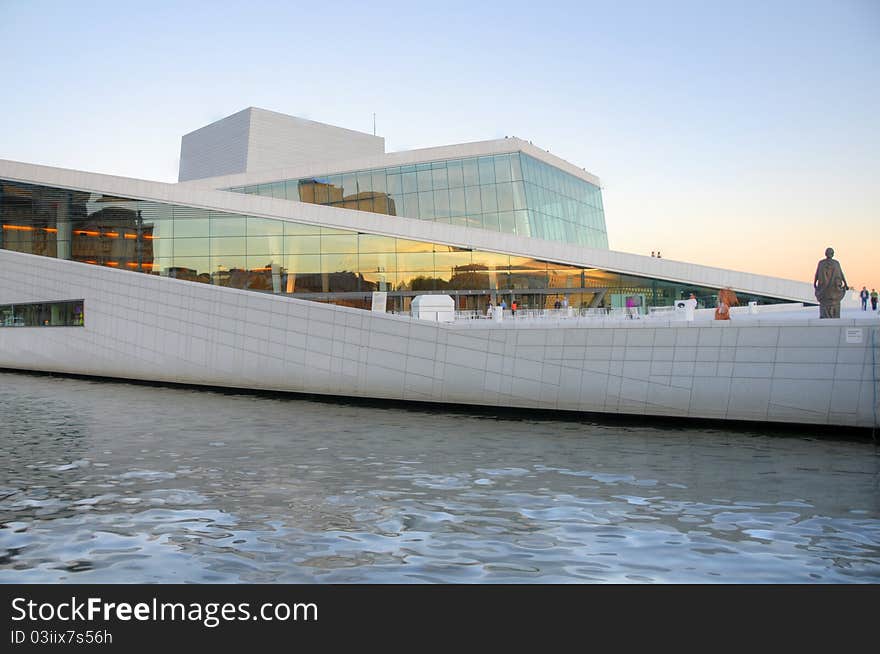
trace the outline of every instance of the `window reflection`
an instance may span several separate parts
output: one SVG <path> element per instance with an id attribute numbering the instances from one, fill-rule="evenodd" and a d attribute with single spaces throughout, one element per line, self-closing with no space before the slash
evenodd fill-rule
<path id="1" fill-rule="evenodd" d="M 57 302 L 35 303 L 25 303 L 0 305 L 0 328 L 7 327 L 33 327 L 84 326 L 84 300 L 70 300 Z"/>
<path id="2" fill-rule="evenodd" d="M 320 237 L 321 243 L 321 248 L 322 252 L 333 253 L 357 253 L 358 249 L 358 238 L 356 234 L 350 235 L 323 235 Z"/>
<path id="3" fill-rule="evenodd" d="M 321 233 L 322 228 L 318 226 L 298 223 L 284 222 L 284 232 L 285 236 L 313 235 L 317 235 Z"/>
<path id="4" fill-rule="evenodd" d="M 286 236 L 284 239 L 284 252 L 287 254 L 320 254 L 321 250 L 321 236 L 317 235 L 306 235 L 304 236 Z"/>
<path id="5" fill-rule="evenodd" d="M 267 255 L 272 254 L 277 255 L 281 255 L 283 250 L 283 238 L 279 236 L 249 236 L 247 239 L 247 255 Z"/>
<path id="6" fill-rule="evenodd" d="M 398 253 L 397 257 L 398 267 L 400 270 L 411 271 L 434 271 L 434 253 L 406 253 Z"/>
<path id="7" fill-rule="evenodd" d="M 358 268 L 361 272 L 366 273 L 396 272 L 397 268 L 397 255 L 394 253 L 369 253 L 371 254 L 360 253 L 358 257 Z"/>
<path id="8" fill-rule="evenodd" d="M 193 256 L 204 256 L 208 254 L 211 241 L 209 238 L 179 238 L 174 240 L 173 255 L 175 258 Z"/>
<path id="9" fill-rule="evenodd" d="M 162 274 L 169 277 L 189 281 L 205 283 L 211 283 L 210 271 L 210 258 L 206 256 L 201 257 L 193 256 L 175 256 L 172 261 L 171 265 L 164 268 Z"/>
<path id="10" fill-rule="evenodd" d="M 251 216 L 247 216 L 247 237 L 262 236 L 279 236 L 283 234 L 283 227 L 284 223 L 281 221 Z"/>
<path id="11" fill-rule="evenodd" d="M 210 221 L 210 233 L 211 237 L 246 236 L 246 220 L 244 216 L 225 217 L 227 216 L 213 212 Z"/>
<path id="12" fill-rule="evenodd" d="M 246 237 L 219 237 L 210 239 L 210 254 L 215 256 L 220 255 L 244 255 L 246 252 Z"/>
<path id="13" fill-rule="evenodd" d="M 435 247 L 432 243 L 402 239 L 396 239 L 396 248 L 398 252 L 433 252 Z"/>
<path id="14" fill-rule="evenodd" d="M 390 252 L 392 253 L 396 251 L 395 242 L 397 240 L 391 237 L 367 234 L 358 234 L 358 249 L 361 254 L 377 252 Z"/>
<path id="15" fill-rule="evenodd" d="M 320 259 L 320 255 L 288 255 L 283 258 L 285 268 L 291 272 L 300 273 L 315 273 L 320 272 L 321 268 Z"/>
<path id="16" fill-rule="evenodd" d="M 349 254 L 335 253 L 322 253 L 321 258 L 321 272 L 355 272 L 358 268 L 357 255 L 353 253 Z"/>
<path id="17" fill-rule="evenodd" d="M 693 292 L 705 306 L 713 306 L 716 289 L 619 274 L 498 253 L 465 250 L 451 246 L 270 219 L 110 196 L 86 191 L 64 190 L 0 180 L 0 248 L 191 281 L 263 292 L 294 294 L 357 306 L 373 289 L 392 292 L 392 307 L 403 308 L 413 294 L 425 291 L 444 291 L 456 294 L 462 304 L 486 302 L 495 293 L 515 294 L 523 307 L 550 307 L 564 293 L 573 306 L 614 306 L 633 294 L 643 297 L 646 305 L 669 305 Z M 578 233 L 570 219 L 579 217 L 578 203 L 592 203 L 593 215 L 601 217 L 601 194 L 584 187 L 575 179 L 520 155 L 493 157 L 409 167 L 382 177 L 390 189 L 392 177 L 409 175 L 432 186 L 445 180 L 450 189 L 419 190 L 410 195 L 419 205 L 431 203 L 437 220 L 447 209 L 450 214 L 465 211 L 470 201 L 475 212 L 449 216 L 452 223 L 546 238 L 573 238 Z M 296 182 L 298 194 L 326 190 L 327 196 L 343 200 L 343 176 Z M 381 195 L 359 187 L 375 183 L 375 171 L 348 175 L 358 189 L 356 201 L 380 202 Z M 496 181 L 491 188 L 461 186 L 490 172 Z M 518 209 L 522 195 L 532 194 L 539 210 Z M 744 294 L 743 301 L 776 302 L 771 298 Z M 516 180 L 520 165 L 524 182 L 504 181 L 506 172 Z M 499 210 L 486 209 L 494 197 Z M 282 186 L 267 186 L 267 192 L 277 192 Z M 602 237 L 602 230 L 588 230 Z"/>
<path id="18" fill-rule="evenodd" d="M 442 222 L 607 249 L 607 243 L 600 189 L 587 182 L 521 153 L 512 153 L 474 158 L 440 161 L 400 167 L 381 168 L 288 181 L 285 187 L 286 197 L 304 202 L 326 204 L 340 208 Z M 261 184 L 229 190 L 260 193 L 277 197 L 276 184 Z M 509 211 L 522 211 L 526 213 L 510 215 Z"/>

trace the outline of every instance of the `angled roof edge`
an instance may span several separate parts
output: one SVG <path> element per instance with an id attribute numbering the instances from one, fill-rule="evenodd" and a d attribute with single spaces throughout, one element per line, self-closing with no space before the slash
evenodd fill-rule
<path id="1" fill-rule="evenodd" d="M 620 273 L 717 288 L 730 287 L 738 291 L 802 302 L 815 303 L 812 284 L 804 282 L 628 253 L 582 247 L 510 234 L 460 226 L 266 197 L 201 188 L 192 185 L 151 181 L 30 164 L 0 159 L 0 178 L 33 184 L 110 194 L 128 198 L 185 205 L 204 209 L 229 212 L 431 242 L 465 248 L 503 253 Z"/>
<path id="2" fill-rule="evenodd" d="M 304 165 L 273 170 L 234 174 L 181 182 L 186 185 L 218 189 L 307 177 L 317 175 L 332 174 L 385 167 L 416 164 L 440 160 L 516 152 L 520 151 L 588 182 L 601 187 L 601 180 L 596 176 L 528 142 L 516 137 L 409 150 L 343 160 L 317 161 Z"/>
<path id="3" fill-rule="evenodd" d="M 275 116 L 284 119 L 289 119 L 295 122 L 305 123 L 327 127 L 361 136 L 368 136 L 384 140 L 384 137 L 357 130 L 315 120 L 254 106 L 250 106 L 217 119 L 205 124 L 182 135 L 187 136 L 206 128 L 210 127 L 234 117 L 247 113 L 251 117 L 256 113 Z"/>
<path id="4" fill-rule="evenodd" d="M 384 137 L 359 130 L 339 126 L 334 124 L 294 115 L 254 106 L 250 106 L 246 110 L 250 111 L 252 115 L 259 114 L 271 115 L 283 119 L 294 119 L 292 121 L 325 127 L 331 127 L 336 130 L 350 133 L 354 135 L 371 137 L 375 139 L 384 141 Z"/>
<path id="5" fill-rule="evenodd" d="M 253 107 L 248 107 L 210 122 L 188 132 L 182 135 L 181 139 L 195 133 L 233 118 L 246 113 L 250 114 Z"/>

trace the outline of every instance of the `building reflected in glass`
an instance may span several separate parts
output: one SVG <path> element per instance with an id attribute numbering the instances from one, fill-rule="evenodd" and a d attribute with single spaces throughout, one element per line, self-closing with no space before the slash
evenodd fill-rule
<path id="1" fill-rule="evenodd" d="M 550 308 L 564 297 L 572 307 L 623 307 L 624 298 L 637 296 L 644 306 L 666 306 L 694 292 L 706 306 L 712 306 L 718 289 L 587 268 L 526 257 L 206 209 L 0 180 L 0 246 L 4 249 L 216 285 L 368 308 L 372 291 L 387 291 L 390 311 L 407 311 L 412 297 L 425 292 L 441 292 L 456 296 L 458 308 L 484 310 L 489 301 L 516 299 L 522 308 Z M 535 192 L 513 166 L 520 156 L 474 158 L 475 163 L 416 170 L 410 179 L 404 172 L 370 174 L 370 190 L 360 190 L 361 174 L 334 179 L 285 182 L 283 187 L 328 203 L 367 202 L 390 213 L 411 194 L 398 194 L 396 189 L 419 189 L 435 180 L 447 186 L 440 195 L 476 189 L 483 199 L 483 183 L 469 187 L 450 187 L 450 169 L 461 170 L 461 180 L 497 180 L 491 183 L 497 203 L 501 184 L 515 196 L 517 183 L 525 196 Z M 514 208 L 512 225 L 516 234 L 516 211 L 522 211 L 523 228 L 551 229 L 567 223 L 551 218 L 531 219 L 542 211 Z M 740 295 L 740 301 L 778 302 L 772 297 Z M 548 203 L 535 205 L 556 212 L 560 205 L 548 191 Z M 472 214 L 482 219 L 502 214 L 498 210 Z M 375 179 L 385 179 L 385 193 L 380 196 Z M 499 169 L 522 179 L 506 179 Z"/>
<path id="2" fill-rule="evenodd" d="M 437 161 L 412 165 L 379 168 L 228 188 L 232 191 L 369 212 L 453 224 L 607 250 L 608 245 L 601 191 L 599 187 L 520 152 L 507 154 Z"/>

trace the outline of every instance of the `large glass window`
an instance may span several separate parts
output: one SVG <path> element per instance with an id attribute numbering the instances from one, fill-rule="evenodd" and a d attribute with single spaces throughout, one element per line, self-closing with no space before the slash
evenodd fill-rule
<path id="1" fill-rule="evenodd" d="M 543 307 L 564 293 L 571 296 L 572 306 L 617 306 L 633 295 L 644 297 L 644 306 L 667 306 L 693 292 L 704 306 L 713 306 L 717 289 L 609 272 L 493 252 L 465 250 L 451 246 L 265 218 L 118 197 L 85 191 L 57 189 L 0 180 L 0 248 L 191 281 L 271 293 L 320 295 L 318 299 L 351 303 L 356 301 L 344 294 L 358 294 L 357 303 L 373 290 L 386 290 L 402 299 L 423 291 L 447 291 L 469 297 L 485 297 L 494 292 L 516 293 L 524 306 Z M 437 220 L 447 211 L 452 223 L 539 237 L 573 239 L 579 233 L 570 219 L 582 198 L 563 196 L 543 184 L 577 195 L 577 181 L 538 167 L 534 161 L 515 155 L 528 182 L 511 181 L 403 194 L 403 203 L 414 201 L 412 209 L 430 202 Z M 17 313 L 6 306 L 0 319 L 6 326 L 71 324 L 82 311 L 74 306 L 59 310 L 55 303 L 26 305 Z M 454 184 L 457 170 L 465 181 L 465 161 L 443 168 L 414 168 L 401 174 L 429 173 L 433 185 L 436 170 L 446 170 L 448 182 Z M 481 165 L 497 179 L 507 170 L 515 179 L 515 168 L 499 166 L 499 157 L 490 157 Z M 535 198 L 529 209 L 515 209 L 523 193 Z M 777 302 L 772 298 L 742 294 L 740 301 Z M 471 159 L 472 172 L 480 175 L 479 160 Z M 360 173 L 352 176 L 358 185 L 367 178 Z M 326 189 L 342 189 L 321 181 Z M 594 203 L 601 195 L 585 195 Z M 485 210 L 494 201 L 498 211 Z"/>
<path id="2" fill-rule="evenodd" d="M 599 248 L 608 248 L 600 188 L 522 153 L 510 153 L 482 157 L 440 161 L 400 167 L 381 168 L 230 189 L 237 192 L 266 194 L 275 197 L 282 197 L 276 188 L 280 183 L 289 199 L 375 213 L 438 221 Z M 183 231 L 179 236 L 203 237 L 204 226 L 196 222 L 179 226 Z M 511 215 L 506 211 L 530 211 L 519 215 Z"/>

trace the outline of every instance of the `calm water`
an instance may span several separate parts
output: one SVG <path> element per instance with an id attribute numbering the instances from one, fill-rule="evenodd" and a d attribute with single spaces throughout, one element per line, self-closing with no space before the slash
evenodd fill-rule
<path id="1" fill-rule="evenodd" d="M 0 582 L 880 582 L 880 455 L 872 443 L 700 428 L 658 428 L 541 421 L 498 420 L 484 417 L 329 404 L 307 401 L 0 373 Z"/>

